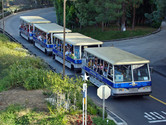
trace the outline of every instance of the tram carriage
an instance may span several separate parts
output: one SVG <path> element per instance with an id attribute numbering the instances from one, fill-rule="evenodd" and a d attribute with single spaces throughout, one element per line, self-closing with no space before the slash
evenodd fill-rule
<path id="1" fill-rule="evenodd" d="M 137 95 L 149 95 L 152 91 L 151 84 L 152 86 L 149 65 L 150 61 L 143 58 L 127 52 L 113 47 L 102 47 L 100 48 L 87 48 L 85 49 L 86 59 L 86 63 L 83 67 L 84 72 L 89 75 L 89 80 L 95 85 L 99 87 L 102 85 L 106 84 L 107 85 L 111 88 L 112 96 L 116 96 Z"/>
<path id="2" fill-rule="evenodd" d="M 86 36 L 79 33 L 67 33 L 65 36 L 66 39 L 65 40 L 66 45 L 65 50 L 65 65 L 69 68 L 73 70 L 80 71 L 82 67 L 82 65 L 85 61 L 84 49 L 90 47 L 102 47 L 100 46 L 104 43 L 103 42 L 96 40 Z M 54 34 L 54 40 L 56 44 L 56 45 L 53 49 L 53 58 L 57 61 L 63 64 L 63 34 Z"/>
<path id="3" fill-rule="evenodd" d="M 34 24 L 41 23 L 51 23 L 50 21 L 43 18 L 39 16 L 20 16 L 20 24 L 19 31 L 19 35 L 26 39 L 26 40 L 31 41 L 33 40 Z"/>
<path id="4" fill-rule="evenodd" d="M 34 24 L 34 31 L 35 29 L 33 36 L 34 45 L 42 51 L 49 55 L 52 54 L 52 50 L 55 45 L 55 44 L 53 40 L 53 35 L 57 33 L 63 33 L 63 29 L 64 31 L 63 27 L 55 23 L 50 23 L 46 24 Z M 70 32 L 72 31 L 66 28 L 66 33 Z"/>

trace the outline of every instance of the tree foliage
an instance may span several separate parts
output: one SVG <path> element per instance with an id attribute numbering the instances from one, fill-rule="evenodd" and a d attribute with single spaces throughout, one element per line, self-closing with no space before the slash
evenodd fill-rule
<path id="1" fill-rule="evenodd" d="M 151 13 L 145 13 L 145 17 L 147 18 L 147 23 L 151 25 L 151 26 L 156 28 L 160 26 L 162 21 L 166 15 L 166 1 L 164 0 L 154 0 L 152 1 L 156 6 L 156 10 L 155 10 Z"/>
<path id="2" fill-rule="evenodd" d="M 66 1 L 66 25 L 69 27 L 75 27 L 73 26 L 77 23 L 76 19 L 76 15 L 75 15 L 76 13 L 75 12 L 76 10 L 73 3 L 72 2 L 74 1 Z M 64 0 L 54 0 L 54 4 L 57 18 L 57 22 L 59 25 L 63 25 L 63 10 Z"/>
<path id="3" fill-rule="evenodd" d="M 108 24 L 118 24 L 119 27 L 121 23 L 121 25 L 122 29 L 126 27 L 125 25 L 132 26 L 133 30 L 136 24 L 137 25 L 145 25 L 146 18 L 148 19 L 147 21 L 151 24 L 156 24 L 156 23 L 160 25 L 161 21 L 166 13 L 166 1 L 164 0 L 148 0 L 150 1 L 144 0 L 76 0 L 75 2 L 71 1 L 68 1 L 66 5 L 66 20 L 67 26 L 72 27 L 76 27 L 80 26 L 80 28 L 92 25 L 101 26 L 103 32 L 104 28 L 105 27 L 110 25 Z M 58 24 L 63 24 L 63 1 L 65 0 L 54 0 L 55 7 L 56 11 L 57 19 Z M 149 14 L 144 14 L 147 13 Z"/>

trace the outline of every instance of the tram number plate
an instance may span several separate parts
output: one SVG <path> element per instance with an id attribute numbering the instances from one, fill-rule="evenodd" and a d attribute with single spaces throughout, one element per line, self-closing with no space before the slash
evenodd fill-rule
<path id="1" fill-rule="evenodd" d="M 138 88 L 129 88 L 129 92 L 137 92 L 138 90 Z"/>

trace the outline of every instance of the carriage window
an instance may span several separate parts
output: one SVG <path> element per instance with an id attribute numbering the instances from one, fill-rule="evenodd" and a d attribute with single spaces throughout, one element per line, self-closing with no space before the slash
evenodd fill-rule
<path id="1" fill-rule="evenodd" d="M 108 80 L 109 79 L 113 81 L 113 67 L 110 63 L 109 65 L 108 74 L 107 78 L 108 76 Z"/>
<path id="2" fill-rule="evenodd" d="M 74 52 L 75 50 L 74 55 L 75 55 L 75 59 L 80 59 L 80 46 L 75 46 Z"/>
<path id="3" fill-rule="evenodd" d="M 143 64 L 141 65 L 133 65 L 133 71 L 134 77 L 134 81 L 145 81 L 149 80 L 149 74 L 147 64 Z"/>
<path id="4" fill-rule="evenodd" d="M 119 66 L 115 66 L 115 71 L 114 69 L 115 77 L 115 82 L 131 82 L 132 80 L 131 69 L 131 65 L 121 65 Z"/>
<path id="5" fill-rule="evenodd" d="M 87 53 L 88 58 L 87 62 L 87 66 L 92 69 L 93 67 L 93 58 L 94 58 L 91 54 Z"/>

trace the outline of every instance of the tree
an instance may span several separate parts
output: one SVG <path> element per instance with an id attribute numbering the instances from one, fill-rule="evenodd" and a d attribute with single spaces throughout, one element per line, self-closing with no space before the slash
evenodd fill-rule
<path id="1" fill-rule="evenodd" d="M 91 22 L 94 22 L 96 14 L 95 9 L 93 7 L 92 3 L 90 3 L 90 0 L 78 0 L 75 2 L 76 14 L 76 15 L 78 19 L 80 24 L 80 29 L 82 26 L 86 26 L 88 25 L 93 23 Z"/>
<path id="2" fill-rule="evenodd" d="M 132 29 L 136 28 L 135 27 L 135 18 L 136 12 L 136 8 L 139 8 L 140 4 L 144 1 L 142 0 L 131 0 L 133 10 L 133 14 L 132 25 Z"/>
<path id="3" fill-rule="evenodd" d="M 153 27 L 157 28 L 160 27 L 161 23 L 164 18 L 166 14 L 166 1 L 164 0 L 155 0 L 153 1 L 156 6 L 156 11 L 155 9 L 152 13 L 148 14 L 150 13 L 145 13 L 145 17 L 147 18 L 147 22 Z"/>
<path id="4" fill-rule="evenodd" d="M 127 2 L 128 1 L 124 0 L 122 3 L 122 11 L 123 15 L 122 13 L 121 24 L 121 31 L 124 31 L 126 28 L 126 23 L 125 25 L 126 19 L 126 8 L 127 4 L 126 6 Z"/>
<path id="5" fill-rule="evenodd" d="M 115 0 L 117 1 L 111 0 L 92 0 L 92 2 L 94 6 L 96 13 L 97 13 L 95 18 L 96 22 L 97 23 L 101 23 L 102 27 L 102 31 L 104 31 L 104 24 L 112 21 L 116 21 L 122 14 L 121 10 L 120 12 L 122 5 L 121 7 L 122 0 Z"/>
<path id="6" fill-rule="evenodd" d="M 74 2 L 72 1 L 65 1 L 67 2 L 66 5 L 66 25 L 69 27 L 73 27 L 76 23 L 76 18 L 75 11 Z M 57 22 L 59 25 L 63 25 L 63 8 L 64 0 L 54 0 L 54 5 L 56 12 Z"/>

